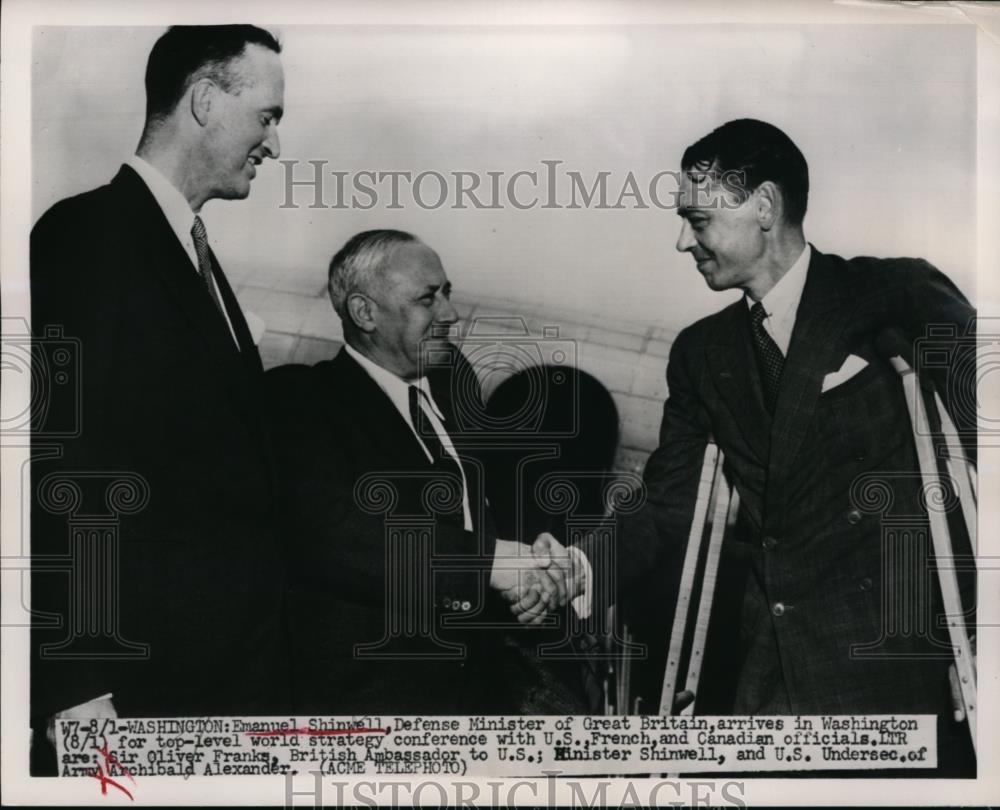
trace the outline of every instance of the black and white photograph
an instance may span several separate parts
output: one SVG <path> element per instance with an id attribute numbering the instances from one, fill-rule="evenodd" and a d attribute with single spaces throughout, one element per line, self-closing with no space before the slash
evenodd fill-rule
<path id="1" fill-rule="evenodd" d="M 1000 10 L 985 2 L 459 2 L 134 4 L 11 0 L 2 19 L 2 260 L 3 790 L 10 804 L 718 805 L 987 805 L 996 801 L 998 609 L 995 485 L 999 455 L 1000 237 Z"/>

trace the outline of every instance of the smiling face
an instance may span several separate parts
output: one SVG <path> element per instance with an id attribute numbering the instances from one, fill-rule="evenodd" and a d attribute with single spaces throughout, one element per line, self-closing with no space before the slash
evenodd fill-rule
<path id="1" fill-rule="evenodd" d="M 372 297 L 374 304 L 372 315 L 375 327 L 370 336 L 379 364 L 406 380 L 416 379 L 422 366 L 421 354 L 446 344 L 449 328 L 460 319 L 450 300 L 451 285 L 435 252 L 421 242 L 410 242 L 397 247 L 390 261 L 378 290 Z"/>
<path id="2" fill-rule="evenodd" d="M 690 252 L 709 287 L 716 291 L 734 288 L 747 288 L 761 273 L 766 248 L 764 236 L 757 215 L 757 194 L 752 192 L 742 204 L 736 194 L 705 173 L 685 171 L 682 175 L 678 212 L 682 219 L 681 231 L 676 245 L 677 251 Z"/>
<path id="3" fill-rule="evenodd" d="M 267 48 L 250 43 L 242 55 L 232 61 L 229 68 L 242 80 L 229 92 L 218 86 L 212 100 L 210 124 L 204 138 L 209 154 L 207 162 L 210 173 L 208 198 L 241 199 L 248 197 L 251 181 L 256 175 L 256 167 L 266 158 L 277 158 L 281 151 L 277 129 L 283 110 L 284 77 L 279 55 Z"/>

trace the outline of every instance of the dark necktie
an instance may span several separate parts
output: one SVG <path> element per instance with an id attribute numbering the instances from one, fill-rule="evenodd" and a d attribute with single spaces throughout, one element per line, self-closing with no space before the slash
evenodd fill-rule
<path id="1" fill-rule="evenodd" d="M 766 405 L 769 411 L 773 413 L 777 397 L 784 364 L 784 358 L 778 346 L 764 327 L 763 323 L 767 315 L 762 303 L 758 302 L 752 305 L 750 312 L 752 331 L 756 356 Z"/>
<path id="2" fill-rule="evenodd" d="M 212 300 L 219 311 L 225 317 L 224 309 L 213 281 L 212 264 L 205 226 L 199 216 L 196 215 L 191 230 L 198 261 L 200 275 Z"/>
<path id="3" fill-rule="evenodd" d="M 412 422 L 417 433 L 432 457 L 432 463 L 435 469 L 450 476 L 454 476 L 461 496 L 456 512 L 453 516 L 460 524 L 464 525 L 464 509 L 463 504 L 465 492 L 461 467 L 453 455 L 446 450 L 420 402 L 420 397 L 426 397 L 425 393 L 416 386 L 411 385 L 408 392 L 409 396 L 409 409 Z"/>

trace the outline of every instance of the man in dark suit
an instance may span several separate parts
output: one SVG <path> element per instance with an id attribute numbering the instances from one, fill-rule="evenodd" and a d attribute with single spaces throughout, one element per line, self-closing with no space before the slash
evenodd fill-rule
<path id="1" fill-rule="evenodd" d="M 705 445 L 712 438 L 725 455 L 726 471 L 741 498 L 738 538 L 723 554 L 746 565 L 742 604 L 720 620 L 738 624 L 739 643 L 720 653 L 737 681 L 728 709 L 737 714 L 937 714 L 941 763 L 961 771 L 961 757 L 951 757 L 968 732 L 954 721 L 949 693 L 950 644 L 941 624 L 942 601 L 934 577 L 917 461 L 901 382 L 879 346 L 885 333 L 901 334 L 911 343 L 925 334 L 928 325 L 951 326 L 959 339 L 966 335 L 974 311 L 955 285 L 922 259 L 846 259 L 822 253 L 805 242 L 802 225 L 808 196 L 808 169 L 802 153 L 782 131 L 761 121 L 739 120 L 723 125 L 684 152 L 678 212 L 683 221 L 676 249 L 690 253 L 710 289 L 743 289 L 744 298 L 681 331 L 672 348 L 667 372 L 668 390 L 658 447 L 645 468 L 649 506 L 625 524 L 621 563 L 626 581 L 659 563 L 677 571 L 683 558 Z M 956 386 L 940 386 L 960 426 L 970 428 L 974 414 L 946 394 Z M 974 596 L 966 589 L 965 609 L 974 607 Z"/>
<path id="2" fill-rule="evenodd" d="M 276 544 L 273 466 L 261 408 L 262 365 L 243 313 L 209 245 L 199 211 L 209 199 L 245 199 L 259 163 L 280 153 L 276 128 L 282 112 L 284 82 L 277 41 L 267 32 L 249 25 L 172 27 L 154 44 L 146 70 L 147 115 L 139 147 L 109 184 L 57 203 L 40 218 L 31 235 L 32 326 L 40 346 L 56 332 L 80 342 L 79 397 L 61 396 L 57 384 L 38 391 L 52 395 L 34 409 L 36 450 L 44 451 L 45 424 L 55 413 L 76 414 L 80 432 L 58 446 L 59 457 L 36 456 L 33 471 L 33 607 L 39 612 L 33 629 L 32 712 L 37 728 L 58 712 L 65 717 L 225 715 L 281 711 L 278 643 L 283 584 Z M 112 527 L 104 534 L 83 531 L 94 524 Z"/>
<path id="3" fill-rule="evenodd" d="M 516 700 L 504 679 L 502 633 L 514 614 L 522 624 L 541 622 L 547 609 L 568 600 L 567 583 L 539 542 L 539 558 L 528 545 L 498 538 L 483 490 L 483 460 L 463 441 L 462 424 L 485 414 L 476 373 L 447 337 L 458 316 L 450 301 L 451 285 L 436 253 L 410 234 L 385 229 L 357 234 L 331 259 L 329 294 L 342 323 L 346 345 L 333 359 L 312 366 L 282 366 L 267 373 L 287 516 L 287 551 L 291 586 L 289 609 L 295 711 L 317 713 L 500 713 L 516 711 Z"/>

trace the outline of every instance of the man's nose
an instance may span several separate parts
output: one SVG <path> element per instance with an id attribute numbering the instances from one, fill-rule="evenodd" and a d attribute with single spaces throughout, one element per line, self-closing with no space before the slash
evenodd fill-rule
<path id="1" fill-rule="evenodd" d="M 451 325 L 456 323 L 461 319 L 451 300 L 446 298 L 439 310 L 437 320 L 440 323 Z"/>
<path id="2" fill-rule="evenodd" d="M 692 227 L 685 218 L 682 222 L 682 227 L 676 245 L 676 250 L 680 252 L 685 252 L 691 250 L 696 244 Z"/>
<path id="3" fill-rule="evenodd" d="M 280 141 L 277 130 L 277 126 L 273 124 L 268 128 L 268 134 L 262 145 L 263 150 L 266 155 L 274 159 L 278 158 L 280 154 Z"/>

